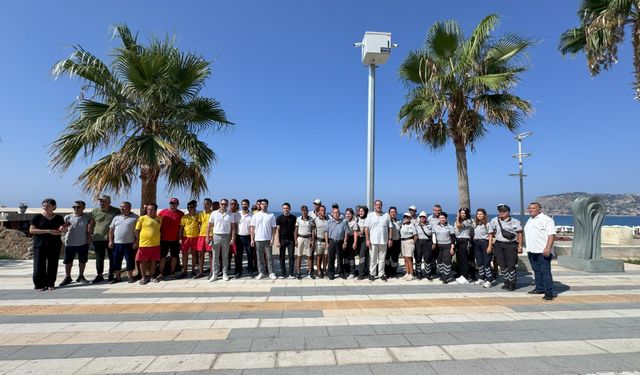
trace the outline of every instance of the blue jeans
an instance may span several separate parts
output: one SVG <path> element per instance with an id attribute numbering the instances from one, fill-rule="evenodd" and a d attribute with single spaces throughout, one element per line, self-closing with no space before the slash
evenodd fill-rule
<path id="1" fill-rule="evenodd" d="M 536 290 L 542 291 L 546 294 L 553 294 L 553 280 L 551 272 L 551 266 L 552 254 L 546 257 L 541 253 L 528 253 L 528 256 L 534 275 L 536 287 Z"/>

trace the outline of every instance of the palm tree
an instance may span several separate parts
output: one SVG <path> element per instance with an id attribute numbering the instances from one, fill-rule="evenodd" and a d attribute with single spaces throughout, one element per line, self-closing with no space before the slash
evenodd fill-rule
<path id="1" fill-rule="evenodd" d="M 574 55 L 581 51 L 586 54 L 588 68 L 592 76 L 598 75 L 603 69 L 607 70 L 617 62 L 618 46 L 623 40 L 626 26 L 631 24 L 631 34 L 633 49 L 633 62 L 635 74 L 634 85 L 636 99 L 640 101 L 640 0 L 582 0 L 577 14 L 580 20 L 580 26 L 566 31 L 560 37 L 559 50 L 564 55 L 569 54 Z"/>
<path id="2" fill-rule="evenodd" d="M 116 25 L 115 34 L 119 36 L 122 46 L 114 50 L 110 67 L 77 44 L 70 57 L 59 62 L 53 68 L 52 74 L 57 78 L 62 75 L 80 78 L 84 83 L 80 95 L 71 107 L 70 119 L 63 132 L 52 142 L 50 150 L 51 164 L 54 170 L 66 171 L 77 158 L 91 159 L 95 156 L 102 156 L 79 175 L 76 182 L 87 192 L 97 196 L 107 190 L 117 194 L 128 192 L 135 181 L 141 179 L 141 204 L 156 202 L 158 181 L 161 176 L 166 179 L 168 189 L 178 188 L 187 190 L 197 197 L 208 189 L 206 177 L 216 156 L 204 141 L 198 140 L 198 134 L 211 131 L 221 131 L 232 125 L 216 100 L 198 95 L 211 75 L 210 62 L 194 54 L 182 52 L 175 47 L 173 39 L 160 40 L 154 37 L 147 46 L 140 45 L 126 25 Z"/>
<path id="3" fill-rule="evenodd" d="M 436 22 L 428 32 L 424 46 L 421 50 L 411 51 L 402 63 L 399 73 L 408 90 L 405 103 L 401 108 L 398 116 L 402 134 L 414 137 L 432 150 L 442 149 L 450 140 L 453 144 L 456 152 L 459 203 L 461 207 L 470 207 L 470 200 L 467 170 L 467 148 L 473 151 L 476 142 L 487 133 L 487 125 L 502 126 L 514 132 L 532 110 L 531 104 L 510 92 L 519 81 L 520 74 L 528 68 L 520 62 L 522 53 L 532 45 L 531 41 L 515 34 L 507 34 L 496 41 L 491 41 L 491 33 L 499 20 L 498 16 L 492 14 L 483 19 L 466 40 L 455 21 Z"/>

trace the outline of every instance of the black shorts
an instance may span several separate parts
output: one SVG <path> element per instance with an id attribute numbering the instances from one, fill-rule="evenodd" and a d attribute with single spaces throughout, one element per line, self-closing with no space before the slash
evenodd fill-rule
<path id="1" fill-rule="evenodd" d="M 179 241 L 166 241 L 162 240 L 160 245 L 161 249 L 161 258 L 165 258 L 169 253 L 171 257 L 179 257 L 180 249 Z"/>

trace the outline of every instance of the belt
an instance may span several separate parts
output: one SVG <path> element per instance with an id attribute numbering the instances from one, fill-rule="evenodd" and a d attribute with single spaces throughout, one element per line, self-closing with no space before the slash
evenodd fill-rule
<path id="1" fill-rule="evenodd" d="M 501 243 L 504 244 L 516 244 L 519 242 L 515 241 L 502 241 L 496 240 L 495 242 Z"/>
<path id="2" fill-rule="evenodd" d="M 316 239 L 316 242 L 325 243 L 325 240 L 323 239 Z"/>
<path id="3" fill-rule="evenodd" d="M 401 238 L 401 242 L 402 241 L 412 240 L 413 238 L 414 237 L 409 237 L 407 238 Z"/>
<path id="4" fill-rule="evenodd" d="M 298 235 L 298 237 L 307 239 L 311 237 L 311 235 Z"/>

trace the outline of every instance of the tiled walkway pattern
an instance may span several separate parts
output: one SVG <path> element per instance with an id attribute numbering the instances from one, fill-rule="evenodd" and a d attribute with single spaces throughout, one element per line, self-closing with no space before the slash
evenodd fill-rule
<path id="1" fill-rule="evenodd" d="M 497 287 L 487 289 L 474 285 L 443 285 L 438 282 L 391 280 L 387 283 L 349 280 L 255 280 L 247 278 L 209 283 L 206 279 L 169 281 L 145 286 L 123 283 L 112 285 L 72 285 L 49 292 L 33 292 L 30 285 L 31 262 L 0 261 L 0 374 L 128 374 L 149 373 L 190 374 L 446 374 L 459 373 L 488 374 L 543 374 L 632 373 L 640 369 L 640 267 L 630 266 L 625 274 L 591 275 L 554 267 L 556 286 L 560 293 L 555 301 L 546 304 L 537 296 L 528 295 L 530 275 L 521 275 L 519 289 L 511 294 Z"/>

